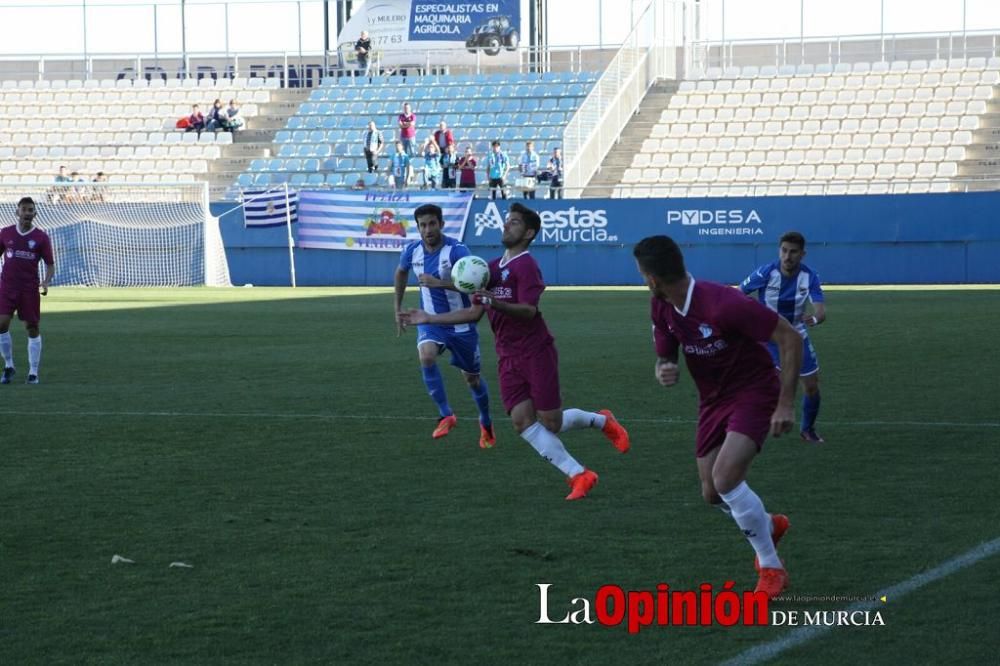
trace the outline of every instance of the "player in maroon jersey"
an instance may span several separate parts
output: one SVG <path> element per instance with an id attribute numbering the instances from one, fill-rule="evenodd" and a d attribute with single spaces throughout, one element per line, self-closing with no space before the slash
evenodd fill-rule
<path id="1" fill-rule="evenodd" d="M 769 433 L 776 437 L 791 430 L 794 418 L 793 404 L 802 358 L 802 338 L 783 317 L 731 287 L 694 278 L 686 269 L 680 247 L 666 235 L 645 238 L 633 249 L 639 271 L 652 293 L 651 307 L 656 353 L 655 378 L 664 386 L 673 386 L 679 381 L 678 354 L 681 350 L 699 392 L 699 418 L 696 439 L 696 458 L 704 499 L 732 516 L 756 552 L 755 567 L 760 571 L 756 590 L 778 596 L 788 583 L 788 575 L 776 552 L 776 545 L 790 525 L 785 515 L 768 515 L 760 498 L 746 485 L 747 472 Z M 780 377 L 764 344 L 770 341 L 778 346 L 781 362 Z"/>
<path id="2" fill-rule="evenodd" d="M 24 196 L 18 203 L 17 209 L 18 223 L 0 229 L 0 247 L 2 247 L 3 265 L 0 271 L 0 353 L 3 357 L 4 365 L 0 383 L 9 385 L 15 372 L 12 344 L 9 327 L 15 311 L 24 323 L 28 334 L 29 373 L 27 379 L 27 384 L 38 384 L 38 371 L 42 348 L 42 341 L 39 330 L 40 312 L 40 296 L 46 294 L 54 274 L 55 268 L 51 243 L 47 233 L 32 225 L 37 211 L 33 199 Z M 45 263 L 45 277 L 39 282 L 38 264 L 41 260 Z"/>
<path id="3" fill-rule="evenodd" d="M 576 409 L 562 409 L 558 373 L 558 353 L 538 306 L 545 285 L 537 263 L 527 249 L 542 227 L 538 213 L 516 202 L 511 207 L 504 226 L 502 241 L 506 249 L 503 256 L 490 262 L 490 281 L 487 289 L 477 294 L 471 307 L 442 314 L 432 314 L 419 310 L 410 310 L 402 315 L 407 324 L 455 324 L 477 321 L 487 312 L 495 336 L 501 397 L 517 431 L 538 453 L 565 474 L 571 491 L 566 500 L 575 500 L 586 496 L 598 481 L 598 476 L 575 460 L 556 434 L 572 429 L 591 427 L 600 429 L 621 453 L 628 452 L 630 445 L 628 434 L 608 409 L 594 413 Z"/>

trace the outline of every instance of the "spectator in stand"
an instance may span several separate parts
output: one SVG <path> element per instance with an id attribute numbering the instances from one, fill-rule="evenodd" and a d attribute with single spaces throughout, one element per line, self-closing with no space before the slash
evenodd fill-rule
<path id="1" fill-rule="evenodd" d="M 200 110 L 200 107 L 197 103 L 192 106 L 192 112 L 188 117 L 188 126 L 185 131 L 197 131 L 200 136 L 201 131 L 205 129 L 206 125 L 205 117 Z"/>
<path id="2" fill-rule="evenodd" d="M 389 168 L 390 180 L 390 185 L 396 189 L 404 189 L 408 186 L 411 172 L 411 160 L 401 140 L 395 141 L 395 153 L 392 157 Z"/>
<path id="3" fill-rule="evenodd" d="M 490 198 L 496 200 L 498 191 L 502 199 L 507 199 L 507 193 L 505 188 L 507 175 L 510 168 L 510 164 L 508 156 L 502 151 L 500 141 L 494 140 L 491 144 L 491 152 L 486 161 L 487 174 L 489 179 Z"/>
<path id="4" fill-rule="evenodd" d="M 240 107 L 239 101 L 235 99 L 231 99 L 229 102 L 229 106 L 226 111 L 227 118 L 230 132 L 235 132 L 241 130 L 244 125 L 244 121 L 243 116 L 239 115 Z"/>
<path id="5" fill-rule="evenodd" d="M 399 138 L 407 154 L 412 157 L 415 151 L 415 141 L 417 117 L 411 110 L 410 104 L 408 102 L 403 105 L 402 113 L 398 115 L 399 133 Z"/>
<path id="6" fill-rule="evenodd" d="M 103 171 L 98 171 L 95 176 L 92 182 L 98 186 L 91 188 L 90 202 L 103 203 L 106 201 L 105 192 L 105 188 L 100 184 L 105 184 L 109 181 Z"/>
<path id="7" fill-rule="evenodd" d="M 58 170 L 58 174 L 55 178 L 55 183 L 62 183 L 71 182 L 72 180 L 70 177 L 66 175 L 66 166 L 60 166 Z"/>
<path id="8" fill-rule="evenodd" d="M 447 125 L 445 121 L 440 121 L 439 125 L 439 129 L 434 132 L 434 139 L 439 149 L 441 154 L 445 154 L 447 147 L 455 144 L 454 136 L 451 130 L 447 128 Z"/>
<path id="9" fill-rule="evenodd" d="M 378 158 L 384 150 L 385 145 L 383 133 L 378 130 L 374 121 L 369 121 L 367 129 L 363 135 L 363 149 L 367 164 L 367 172 L 372 173 L 377 173 L 377 164 Z"/>
<path id="10" fill-rule="evenodd" d="M 559 147 L 553 148 L 553 154 L 548 163 L 548 170 L 551 175 L 550 181 L 549 198 L 556 199 L 563 199 L 563 161 Z"/>
<path id="11" fill-rule="evenodd" d="M 540 158 L 538 154 L 534 149 L 534 142 L 529 140 L 525 143 L 526 148 L 520 159 L 519 165 L 521 177 L 519 184 L 525 199 L 535 199 L 535 191 L 537 184 L 537 178 L 540 165 Z"/>
<path id="12" fill-rule="evenodd" d="M 371 50 L 371 42 L 367 31 L 362 31 L 359 38 L 356 42 L 354 46 L 357 57 L 357 66 L 361 76 L 367 76 L 369 72 L 369 58 Z"/>
<path id="13" fill-rule="evenodd" d="M 431 135 L 426 141 L 423 148 L 423 167 L 424 187 L 427 189 L 438 189 L 441 184 L 442 167 L 441 160 L 441 153 L 435 140 Z"/>
<path id="14" fill-rule="evenodd" d="M 474 152 L 473 146 L 471 144 L 466 147 L 465 154 L 458 160 L 458 167 L 460 174 L 459 186 L 461 190 L 468 191 L 473 191 L 477 188 L 476 173 L 477 161 Z"/>
<path id="15" fill-rule="evenodd" d="M 220 99 L 216 97 L 206 119 L 205 129 L 211 131 L 228 130 L 228 117 Z"/>
<path id="16" fill-rule="evenodd" d="M 447 189 L 455 189 L 457 182 L 459 157 L 456 151 L 456 147 L 455 143 L 449 143 L 441 157 L 442 175 L 442 188 Z"/>

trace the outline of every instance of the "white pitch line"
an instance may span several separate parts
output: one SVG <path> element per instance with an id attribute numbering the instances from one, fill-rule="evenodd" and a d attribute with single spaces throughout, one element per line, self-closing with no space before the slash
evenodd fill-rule
<path id="1" fill-rule="evenodd" d="M 952 575 L 1000 552 L 1000 537 L 991 541 L 981 544 L 960 555 L 953 558 L 936 567 L 876 593 L 876 599 L 884 596 L 893 601 L 939 580 Z M 756 646 L 722 663 L 722 666 L 751 666 L 776 657 L 789 649 L 799 646 L 829 633 L 833 627 L 824 624 L 794 629 L 783 637 L 774 641 Z M 867 611 L 888 607 L 879 601 L 866 601 L 854 604 L 845 609 L 848 613 L 860 611 Z"/>
<path id="2" fill-rule="evenodd" d="M 274 412 L 195 412 L 173 411 L 142 411 L 44 410 L 45 416 L 90 417 L 121 417 L 176 418 L 234 418 L 332 420 L 409 421 L 436 421 L 438 417 L 407 415 L 375 415 L 353 414 Z M 837 421 L 823 420 L 824 425 L 840 426 L 911 427 L 1000 428 L 1000 422 L 907 421 Z M 622 421 L 630 423 L 677 424 L 695 424 L 698 420 L 681 418 L 638 418 L 621 417 Z M 21 415 L 24 411 L 14 410 L 0 410 L 0 415 Z"/>

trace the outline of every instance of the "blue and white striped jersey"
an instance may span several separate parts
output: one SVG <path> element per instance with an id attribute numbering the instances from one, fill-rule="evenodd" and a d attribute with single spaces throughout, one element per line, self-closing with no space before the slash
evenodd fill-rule
<path id="1" fill-rule="evenodd" d="M 787 277 L 782 274 L 779 260 L 760 267 L 746 278 L 740 285 L 740 289 L 747 294 L 757 293 L 758 300 L 767 307 L 775 311 L 799 329 L 805 329 L 802 322 L 807 302 L 824 303 L 824 298 L 818 274 L 804 264 L 800 264 L 799 271 L 796 275 Z"/>
<path id="2" fill-rule="evenodd" d="M 426 273 L 443 280 L 451 280 L 451 267 L 462 257 L 470 255 L 468 248 L 456 239 L 443 235 L 444 243 L 435 253 L 427 253 L 422 240 L 412 241 L 402 250 L 399 267 L 404 270 L 412 270 L 417 275 Z M 460 292 L 438 288 L 420 287 L 421 308 L 430 313 L 441 314 L 470 307 L 470 301 L 468 296 Z M 473 329 L 475 324 L 460 324 L 446 327 L 457 333 L 462 333 Z"/>

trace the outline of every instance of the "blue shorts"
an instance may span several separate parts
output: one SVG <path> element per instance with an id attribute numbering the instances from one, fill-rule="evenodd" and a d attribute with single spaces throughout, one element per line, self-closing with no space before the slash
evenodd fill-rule
<path id="1" fill-rule="evenodd" d="M 480 374 L 480 354 L 477 328 L 471 327 L 467 332 L 455 333 L 450 327 L 434 325 L 418 325 L 417 347 L 427 342 L 433 342 L 439 346 L 439 350 L 448 349 L 451 353 L 451 364 L 466 373 L 475 374 Z"/>
<path id="2" fill-rule="evenodd" d="M 800 376 L 807 376 L 815 374 L 819 371 L 818 359 L 813 345 L 807 334 L 803 334 L 803 351 L 802 366 L 800 372 Z M 776 368 L 780 369 L 779 352 L 776 343 L 768 342 L 767 346 Z"/>

